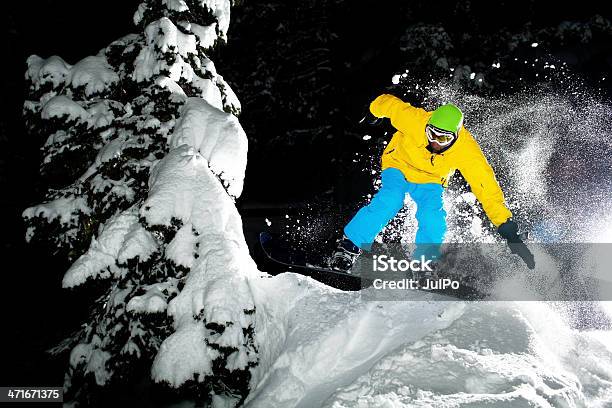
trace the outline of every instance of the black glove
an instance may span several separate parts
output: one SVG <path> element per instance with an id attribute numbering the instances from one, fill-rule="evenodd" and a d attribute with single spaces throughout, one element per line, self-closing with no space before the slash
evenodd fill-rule
<path id="1" fill-rule="evenodd" d="M 517 223 L 510 219 L 498 227 L 498 232 L 503 238 L 507 240 L 511 252 L 521 257 L 529 269 L 534 269 L 535 265 L 534 256 L 527 247 L 518 233 L 518 227 Z"/>
<path id="2" fill-rule="evenodd" d="M 359 123 L 359 124 L 375 126 L 380 124 L 383 120 L 383 118 L 379 118 L 375 116 L 370 112 L 369 108 L 366 108 Z"/>

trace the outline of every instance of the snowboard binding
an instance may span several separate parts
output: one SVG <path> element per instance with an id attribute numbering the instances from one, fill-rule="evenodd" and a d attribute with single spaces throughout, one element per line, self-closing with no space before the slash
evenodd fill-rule
<path id="1" fill-rule="evenodd" d="M 345 273 L 349 273 L 361 253 L 361 249 L 355 245 L 344 235 L 337 243 L 337 248 L 330 258 L 328 263 L 330 268 Z"/>

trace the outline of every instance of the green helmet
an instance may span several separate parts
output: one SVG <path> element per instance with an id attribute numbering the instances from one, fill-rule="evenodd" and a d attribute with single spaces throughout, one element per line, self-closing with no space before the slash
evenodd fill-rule
<path id="1" fill-rule="evenodd" d="M 436 109 L 429 120 L 428 123 L 436 128 L 452 132 L 456 134 L 460 129 L 463 123 L 463 114 L 459 108 L 454 105 L 449 103 L 441 106 Z"/>

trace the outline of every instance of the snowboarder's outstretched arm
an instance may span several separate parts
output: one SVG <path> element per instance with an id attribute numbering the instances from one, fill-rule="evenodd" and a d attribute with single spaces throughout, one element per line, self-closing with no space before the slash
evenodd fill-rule
<path id="1" fill-rule="evenodd" d="M 459 166 L 459 170 L 470 186 L 472 191 L 481 204 L 485 212 L 493 224 L 498 227 L 512 217 L 511 211 L 507 208 L 503 193 L 497 181 L 493 170 L 477 143 L 464 127 L 460 137 L 466 138 L 465 143 L 469 143 L 469 154 L 462 158 Z"/>
<path id="2" fill-rule="evenodd" d="M 480 148 L 469 132 L 463 130 L 469 137 L 469 142 L 473 144 L 470 150 L 472 154 L 463 160 L 459 169 L 462 174 L 470 186 L 473 192 L 482 205 L 485 212 L 489 218 L 498 229 L 499 234 L 506 240 L 512 253 L 519 255 L 531 270 L 535 267 L 534 257 L 527 247 L 518 233 L 518 225 L 511 219 L 512 215 L 511 211 L 506 206 L 503 193 L 495 177 L 494 172 Z"/>
<path id="3" fill-rule="evenodd" d="M 370 112 L 375 116 L 379 118 L 389 118 L 393 127 L 405 133 L 416 128 L 425 121 L 428 114 L 424 109 L 415 107 L 390 94 L 382 94 L 370 103 Z"/>

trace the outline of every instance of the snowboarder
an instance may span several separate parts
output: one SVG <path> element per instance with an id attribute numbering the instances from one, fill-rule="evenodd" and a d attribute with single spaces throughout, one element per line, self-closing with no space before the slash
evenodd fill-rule
<path id="1" fill-rule="evenodd" d="M 369 250 L 377 235 L 395 216 L 403 206 L 405 195 L 409 194 L 417 206 L 416 218 L 419 224 L 415 239 L 416 247 L 412 257 L 417 258 L 422 255 L 435 260 L 439 258 L 439 245 L 443 240 L 446 230 L 446 214 L 442 201 L 443 188 L 447 186 L 448 178 L 457 169 L 461 172 L 489 218 L 498 229 L 499 234 L 507 240 L 513 253 L 520 255 L 530 269 L 534 267 L 534 259 L 518 233 L 518 227 L 505 203 L 503 193 L 490 166 L 474 138 L 463 126 L 463 112 L 453 104 L 444 104 L 432 112 L 417 108 L 390 94 L 379 95 L 370 105 L 371 121 L 388 117 L 397 131 L 382 154 L 381 188 L 367 205 L 359 210 L 345 227 L 343 236 L 330 260 L 330 266 L 337 270 L 348 272 L 363 249 Z"/>

